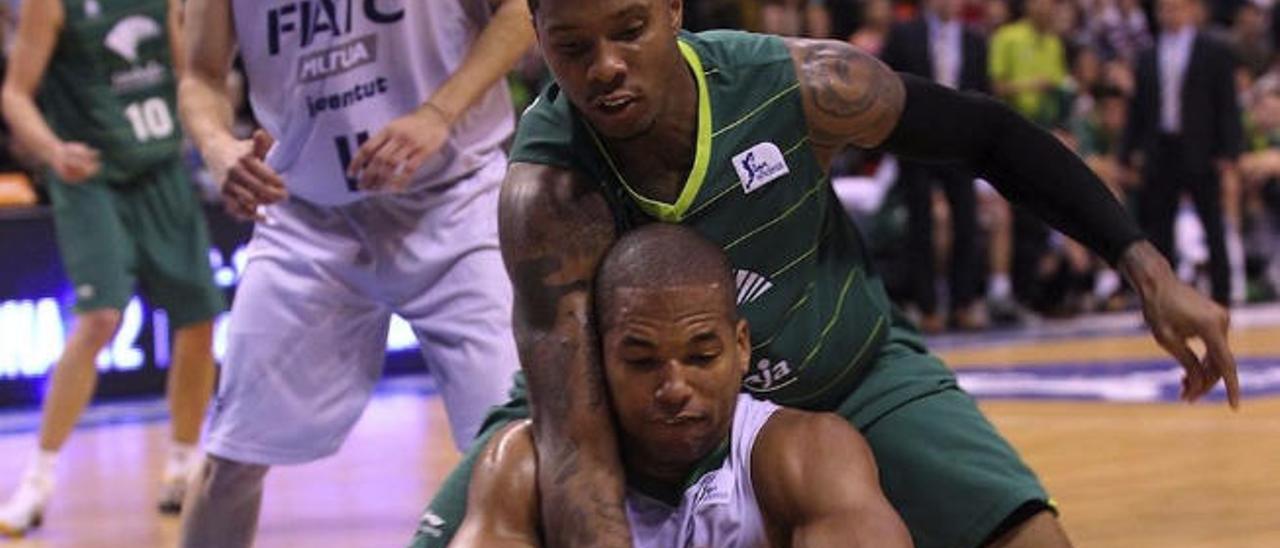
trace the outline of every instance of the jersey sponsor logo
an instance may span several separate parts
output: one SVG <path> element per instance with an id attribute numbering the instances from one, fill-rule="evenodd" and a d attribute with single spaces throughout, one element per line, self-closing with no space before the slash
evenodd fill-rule
<path id="1" fill-rule="evenodd" d="M 787 360 L 772 361 L 767 358 L 761 358 L 744 378 L 742 383 L 744 388 L 753 393 L 762 394 L 778 390 L 790 384 L 796 380 L 795 370 L 791 366 Z"/>
<path id="2" fill-rule="evenodd" d="M 343 91 L 330 94 L 311 97 L 306 98 L 309 116 L 313 118 L 322 112 L 342 110 L 352 105 L 389 92 L 389 80 L 385 77 L 379 77 L 355 85 Z"/>
<path id="3" fill-rule="evenodd" d="M 134 15 L 122 19 L 113 26 L 104 39 L 104 47 L 128 63 L 128 68 L 110 74 L 112 89 L 117 92 L 125 92 L 155 85 L 163 81 L 168 76 L 168 69 L 157 60 L 152 59 L 141 65 L 139 53 L 142 43 L 164 36 L 163 27 L 152 18 L 140 15 Z"/>
<path id="4" fill-rule="evenodd" d="M 394 24 L 404 19 L 404 10 L 399 1 L 383 0 L 304 0 L 285 4 L 267 11 L 267 25 L 268 53 L 273 56 L 279 54 L 285 41 L 295 39 L 299 48 L 308 48 L 320 37 L 338 38 L 351 33 L 357 18 L 361 16 L 374 24 Z M 387 7 L 394 3 L 397 7 Z"/>
<path id="5" fill-rule="evenodd" d="M 315 53 L 302 56 L 299 60 L 297 80 L 304 83 L 315 81 L 346 72 L 355 68 L 375 62 L 377 58 L 377 39 L 376 35 L 371 34 Z"/>
<path id="6" fill-rule="evenodd" d="M 776 145 L 770 142 L 762 142 L 733 157 L 732 162 L 734 167 L 738 174 L 745 193 L 750 193 L 779 178 L 789 173 L 789 168 L 781 151 Z"/>
<path id="7" fill-rule="evenodd" d="M 773 283 L 766 277 L 758 273 L 742 269 L 733 269 L 737 291 L 736 304 L 741 305 L 754 302 L 762 296 L 773 287 Z"/>

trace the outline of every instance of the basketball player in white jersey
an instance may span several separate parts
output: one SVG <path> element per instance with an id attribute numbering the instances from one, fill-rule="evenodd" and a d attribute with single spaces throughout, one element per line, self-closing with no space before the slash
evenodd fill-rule
<path id="1" fill-rule="evenodd" d="M 512 106 L 502 78 L 533 41 L 525 0 L 188 0 L 185 54 L 189 68 L 179 89 L 182 116 L 232 212 L 258 220 L 230 318 L 227 350 L 207 434 L 208 462 L 189 499 L 182 532 L 184 546 L 246 546 L 252 543 L 267 467 L 311 461 L 335 452 L 361 413 L 380 374 L 391 314 L 402 315 L 412 326 L 447 407 L 454 440 L 461 449 L 473 438 L 488 407 L 502 401 L 518 363 L 510 328 L 511 291 L 499 254 L 496 226 L 497 189 L 506 169 L 501 145 L 513 128 Z M 225 79 L 237 47 L 246 69 L 249 100 L 262 129 L 245 142 L 232 137 Z"/>
<path id="2" fill-rule="evenodd" d="M 872 454 L 859 433 L 838 415 L 786 409 L 738 392 L 750 358 L 751 344 L 747 321 L 737 316 L 734 284 L 727 257 L 718 247 L 680 225 L 653 224 L 624 235 L 604 259 L 596 279 L 595 299 L 605 380 L 619 428 L 621 454 L 627 477 L 626 508 L 636 548 L 805 546 L 892 547 L 912 545 L 905 526 L 883 496 Z M 561 463 L 538 463 L 529 421 L 522 421 L 495 435 L 475 466 L 465 519 L 451 547 L 540 546 L 536 467 Z"/>

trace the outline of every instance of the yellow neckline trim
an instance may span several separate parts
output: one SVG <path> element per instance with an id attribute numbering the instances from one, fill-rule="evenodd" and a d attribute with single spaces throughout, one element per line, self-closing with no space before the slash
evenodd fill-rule
<path id="1" fill-rule="evenodd" d="M 694 75 L 698 92 L 698 113 L 695 157 L 693 166 L 675 203 L 668 203 L 646 197 L 637 192 L 625 179 L 594 130 L 589 132 L 603 157 L 626 191 L 646 213 L 665 222 L 679 222 L 692 204 L 704 182 L 710 158 L 712 137 L 711 126 L 711 108 L 708 89 L 702 64 L 694 48 L 681 39 L 678 44 L 683 57 Z"/>

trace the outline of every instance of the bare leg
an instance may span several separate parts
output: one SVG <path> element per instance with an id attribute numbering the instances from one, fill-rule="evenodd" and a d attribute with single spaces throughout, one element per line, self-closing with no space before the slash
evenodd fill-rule
<path id="1" fill-rule="evenodd" d="M 1012 217 L 1009 204 L 999 197 L 988 197 L 988 214 L 991 218 L 991 237 L 989 257 L 991 274 L 1008 280 L 1010 274 L 1012 259 Z M 1009 296 L 1006 294 L 996 295 L 1002 298 Z"/>
<path id="2" fill-rule="evenodd" d="M 120 321 L 120 310 L 104 309 L 79 314 L 69 340 L 52 373 L 43 405 L 39 439 L 39 450 L 32 458 L 15 492 L 0 508 L 0 534 L 18 536 L 41 524 L 43 511 L 53 490 L 53 475 L 56 453 L 62 447 L 93 394 L 97 379 L 95 360 L 97 354 L 113 335 Z"/>
<path id="3" fill-rule="evenodd" d="M 180 328 L 175 335 L 174 359 L 172 368 L 169 372 L 167 392 L 171 421 L 172 439 L 178 444 L 191 445 L 198 441 L 202 422 L 213 388 L 215 373 L 212 352 L 212 321 L 208 321 Z"/>
<path id="4" fill-rule="evenodd" d="M 173 514 L 180 512 L 188 481 L 199 461 L 198 441 L 204 414 L 212 392 L 215 375 L 212 353 L 212 321 L 207 321 L 179 328 L 175 336 L 173 367 L 169 370 L 167 391 L 171 422 L 172 442 L 164 469 L 161 488 L 157 506 L 162 513 Z"/>
<path id="5" fill-rule="evenodd" d="M 988 544 L 988 548 L 1070 548 L 1072 545 L 1065 532 L 1053 514 L 1046 510 L 1034 515 Z"/>
<path id="6" fill-rule="evenodd" d="M 213 455 L 209 455 L 189 491 L 185 503 L 179 544 L 183 548 L 238 548 L 251 546 L 256 532 L 263 490 L 263 481 L 269 466 L 240 463 Z"/>
<path id="7" fill-rule="evenodd" d="M 51 375 L 49 386 L 43 404 L 39 440 L 40 450 L 47 452 L 57 452 L 63 445 L 92 397 L 97 382 L 96 356 L 114 334 L 120 322 L 121 311 L 112 309 L 102 309 L 79 314 L 67 345 Z"/>

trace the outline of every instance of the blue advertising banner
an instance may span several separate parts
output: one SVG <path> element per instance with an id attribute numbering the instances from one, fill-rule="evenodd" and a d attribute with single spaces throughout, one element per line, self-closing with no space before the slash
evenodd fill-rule
<path id="1" fill-rule="evenodd" d="M 61 267 L 51 212 L 45 207 L 0 212 L 0 399 L 0 408 L 35 406 L 41 399 L 46 378 L 57 360 L 74 321 L 74 292 Z M 143 298 L 135 296 L 126 308 L 119 332 L 96 358 L 100 375 L 96 398 L 114 398 L 158 395 L 163 393 L 172 335 L 165 312 L 150 306 Z M 224 289 L 230 302 L 244 267 L 245 247 L 253 226 L 233 220 L 216 206 L 206 207 L 213 247 L 209 255 L 216 285 Z M 386 373 L 424 371 L 414 335 L 406 323 L 395 318 L 388 339 L 388 359 Z M 220 360 L 226 348 L 226 313 L 216 320 L 214 346 L 215 358 Z"/>

